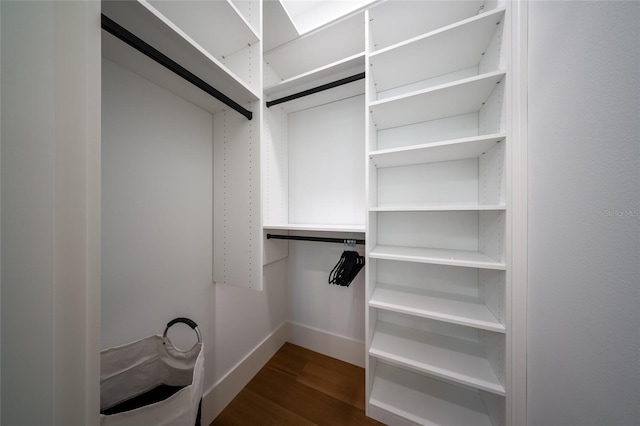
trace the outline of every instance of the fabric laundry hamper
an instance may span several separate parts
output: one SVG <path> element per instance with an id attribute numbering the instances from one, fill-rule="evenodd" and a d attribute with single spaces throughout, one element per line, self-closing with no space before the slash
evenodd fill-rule
<path id="1" fill-rule="evenodd" d="M 187 318 L 177 318 L 168 323 L 162 336 L 155 335 L 124 345 L 107 349 L 101 352 L 101 368 L 100 389 L 101 393 L 100 418 L 102 426 L 151 426 L 158 425 L 187 426 L 200 425 L 201 409 L 201 401 L 203 390 L 204 358 L 202 338 L 196 323 Z M 176 323 L 188 324 L 196 333 L 199 341 L 190 349 L 185 351 L 178 350 L 171 342 L 167 336 L 168 329 Z"/>

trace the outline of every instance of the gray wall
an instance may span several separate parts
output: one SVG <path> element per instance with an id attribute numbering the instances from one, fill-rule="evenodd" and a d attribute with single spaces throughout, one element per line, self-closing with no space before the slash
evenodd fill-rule
<path id="1" fill-rule="evenodd" d="M 640 2 L 530 2 L 529 55 L 529 180 L 528 415 L 528 425 L 638 425 L 640 421 L 640 79 Z"/>

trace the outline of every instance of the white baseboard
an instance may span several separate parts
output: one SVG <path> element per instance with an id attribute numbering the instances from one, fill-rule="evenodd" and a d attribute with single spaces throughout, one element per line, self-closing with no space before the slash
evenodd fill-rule
<path id="1" fill-rule="evenodd" d="M 289 330 L 288 322 L 283 322 L 279 327 L 259 344 L 243 359 L 208 391 L 205 390 L 202 402 L 202 418 L 201 425 L 209 425 L 235 397 L 282 346 L 288 340 Z"/>
<path id="2" fill-rule="evenodd" d="M 354 340 L 296 323 L 288 322 L 283 322 L 279 327 L 259 344 L 242 360 L 210 389 L 204 393 L 202 404 L 202 425 L 209 425 L 280 348 L 286 341 L 308 349 L 364 368 L 365 362 L 365 347 L 364 342 Z"/>
<path id="3" fill-rule="evenodd" d="M 289 322 L 290 329 L 289 342 L 305 348 L 343 361 L 360 367 L 364 368 L 365 364 L 365 346 L 364 342 L 351 339 L 306 326 L 297 323 Z"/>

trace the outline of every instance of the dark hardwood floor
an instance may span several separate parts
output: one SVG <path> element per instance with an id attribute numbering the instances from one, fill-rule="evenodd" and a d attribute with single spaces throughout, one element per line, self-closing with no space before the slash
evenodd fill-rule
<path id="1" fill-rule="evenodd" d="M 214 421 L 210 426 L 247 425 L 293 425 L 297 426 L 312 425 L 381 425 L 381 423 L 366 417 L 364 413 L 365 392 L 364 387 L 364 369 L 317 353 L 292 344 L 286 343 L 270 360 Z"/>

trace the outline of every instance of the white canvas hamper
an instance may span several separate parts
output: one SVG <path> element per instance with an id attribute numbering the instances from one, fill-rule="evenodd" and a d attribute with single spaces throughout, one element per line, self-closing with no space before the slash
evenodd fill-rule
<path id="1" fill-rule="evenodd" d="M 195 322 L 186 318 L 176 318 L 168 324 L 162 336 L 155 335 L 124 345 L 107 349 L 101 352 L 101 377 L 100 381 L 101 401 L 101 426 L 151 426 L 155 425 L 190 426 L 199 424 L 199 412 L 203 389 L 204 358 L 202 338 Z M 181 387 L 181 389 L 162 401 L 155 402 L 126 411 L 111 414 L 108 410 L 137 397 L 139 401 L 159 387 Z M 185 323 L 195 331 L 199 340 L 190 350 L 182 351 L 173 346 L 167 335 L 168 328 L 177 323 Z"/>

